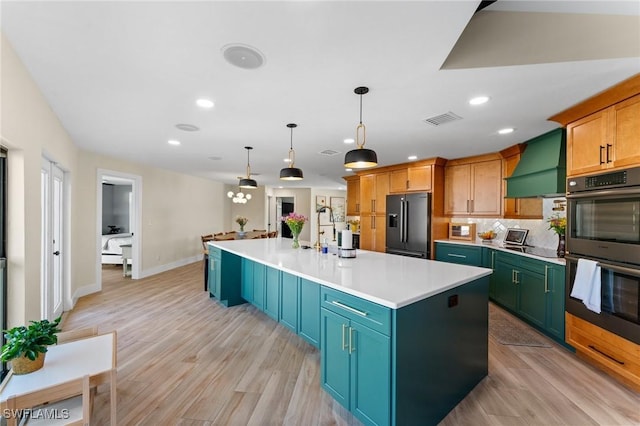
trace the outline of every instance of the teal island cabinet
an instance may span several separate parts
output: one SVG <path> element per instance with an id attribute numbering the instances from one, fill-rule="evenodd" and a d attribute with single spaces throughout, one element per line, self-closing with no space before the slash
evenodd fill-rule
<path id="1" fill-rule="evenodd" d="M 208 266 L 209 270 L 207 275 L 209 295 L 217 300 L 225 306 L 232 306 L 244 303 L 240 293 L 240 288 L 241 272 L 240 268 L 241 264 L 241 257 L 216 247 L 210 246 Z"/>
<path id="2" fill-rule="evenodd" d="M 344 259 L 310 250 L 291 249 L 290 240 L 278 238 L 216 242 L 211 245 L 242 260 L 235 263 L 238 290 L 243 298 L 320 350 L 321 387 L 366 425 L 436 425 L 488 374 L 488 290 L 491 269 L 419 259 L 359 250 L 356 258 Z"/>

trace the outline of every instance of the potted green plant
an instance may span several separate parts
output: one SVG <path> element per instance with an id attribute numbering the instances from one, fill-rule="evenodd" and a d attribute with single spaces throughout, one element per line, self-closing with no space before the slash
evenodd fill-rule
<path id="1" fill-rule="evenodd" d="M 12 370 L 14 374 L 26 374 L 38 370 L 43 366 L 45 354 L 47 351 L 47 346 L 57 343 L 57 333 L 61 331 L 58 326 L 62 317 L 58 317 L 53 322 L 46 319 L 39 321 L 30 321 L 31 324 L 27 326 L 18 326 L 8 330 L 4 330 L 4 335 L 6 342 L 2 347 L 0 358 L 3 362 L 11 361 Z"/>

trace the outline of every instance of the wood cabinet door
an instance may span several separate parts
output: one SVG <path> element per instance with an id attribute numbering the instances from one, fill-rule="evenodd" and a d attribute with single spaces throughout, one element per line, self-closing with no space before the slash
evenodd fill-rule
<path id="1" fill-rule="evenodd" d="M 469 214 L 471 168 L 469 164 L 462 165 L 452 166 L 445 167 L 445 214 L 449 215 L 464 214 Z"/>
<path id="2" fill-rule="evenodd" d="M 360 248 L 364 250 L 374 250 L 374 238 L 375 238 L 373 226 L 374 216 L 368 215 L 363 215 L 360 219 Z"/>
<path id="3" fill-rule="evenodd" d="M 612 147 L 607 147 L 609 151 L 607 152 L 608 158 L 616 168 L 636 165 L 640 163 L 640 94 L 629 99 L 614 106 L 612 109 L 614 128 L 614 139 Z"/>
<path id="4" fill-rule="evenodd" d="M 389 192 L 389 173 L 379 173 L 375 175 L 375 193 L 376 195 L 374 205 L 374 213 L 386 213 L 386 197 Z"/>
<path id="5" fill-rule="evenodd" d="M 373 226 L 374 242 L 372 250 L 380 252 L 386 252 L 386 225 L 385 221 L 386 219 L 386 215 L 377 215 L 373 217 Z"/>
<path id="6" fill-rule="evenodd" d="M 389 193 L 403 193 L 407 191 L 408 187 L 408 173 L 407 169 L 403 169 L 399 170 L 394 170 L 389 173 Z"/>
<path id="7" fill-rule="evenodd" d="M 347 180 L 347 216 L 356 216 L 360 214 L 360 182 L 359 178 Z"/>
<path id="8" fill-rule="evenodd" d="M 374 206 L 373 206 L 376 195 L 376 175 L 374 174 L 367 175 L 361 176 L 360 183 L 360 212 L 363 214 L 370 213 L 374 212 Z"/>
<path id="9" fill-rule="evenodd" d="M 497 160 L 487 161 L 472 164 L 472 170 L 471 183 L 472 187 L 471 210 L 472 215 L 483 215 L 500 216 L 502 212 L 502 161 L 498 159 Z"/>
<path id="10" fill-rule="evenodd" d="M 601 170 L 606 163 L 606 147 L 607 143 L 611 144 L 612 141 L 608 141 L 608 124 L 609 110 L 605 109 L 581 119 L 567 126 L 567 176 L 571 176 Z"/>
<path id="11" fill-rule="evenodd" d="M 430 191 L 432 188 L 431 182 L 432 182 L 432 165 L 425 165 L 421 166 L 412 167 L 408 168 L 407 173 L 407 178 L 408 184 L 407 189 L 411 191 Z"/>

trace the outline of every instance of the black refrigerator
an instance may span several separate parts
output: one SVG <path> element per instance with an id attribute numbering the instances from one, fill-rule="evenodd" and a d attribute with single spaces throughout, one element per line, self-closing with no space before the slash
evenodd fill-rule
<path id="1" fill-rule="evenodd" d="M 413 194 L 387 195 L 386 200 L 387 215 L 386 220 L 386 252 L 389 253 L 428 259 L 430 255 L 430 233 L 431 193 L 414 193 Z"/>

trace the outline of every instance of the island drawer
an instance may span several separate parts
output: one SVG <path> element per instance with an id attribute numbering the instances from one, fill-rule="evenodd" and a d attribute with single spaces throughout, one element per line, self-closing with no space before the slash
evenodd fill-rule
<path id="1" fill-rule="evenodd" d="M 220 248 L 209 245 L 209 249 L 208 250 L 210 257 L 215 257 L 219 259 L 221 256 L 221 250 Z"/>
<path id="2" fill-rule="evenodd" d="M 321 306 L 324 308 L 362 324 L 374 330 L 386 335 L 390 335 L 391 325 L 391 309 L 355 296 L 350 295 L 343 292 L 323 286 L 321 288 Z"/>

